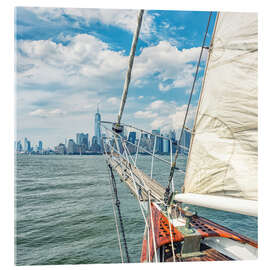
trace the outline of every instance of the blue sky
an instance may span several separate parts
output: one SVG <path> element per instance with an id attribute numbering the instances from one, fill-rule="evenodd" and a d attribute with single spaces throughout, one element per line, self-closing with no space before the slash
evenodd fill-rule
<path id="1" fill-rule="evenodd" d="M 16 69 L 16 117 L 17 139 L 28 138 L 35 145 L 40 139 L 48 146 L 54 146 L 68 138 L 75 138 L 75 134 L 79 132 L 86 132 L 93 137 L 94 127 L 94 116 L 98 103 L 103 120 L 115 121 L 117 117 L 127 66 L 129 52 L 136 23 L 137 10 L 124 10 L 73 8 L 45 8 L 17 7 L 15 11 Z M 179 129 L 182 123 L 186 106 L 191 88 L 202 41 L 210 12 L 184 11 L 147 10 L 144 15 L 142 27 L 136 52 L 128 98 L 122 121 L 147 130 L 159 128 L 165 134 L 170 128 Z M 189 123 L 194 117 L 207 51 L 205 51 L 190 112 Z M 215 13 L 213 13 L 207 43 L 209 45 L 214 23 Z"/>

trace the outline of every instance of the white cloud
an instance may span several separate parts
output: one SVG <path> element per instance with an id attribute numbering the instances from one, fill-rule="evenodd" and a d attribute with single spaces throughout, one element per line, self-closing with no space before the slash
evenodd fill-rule
<path id="1" fill-rule="evenodd" d="M 81 34 L 71 38 L 70 43 L 65 46 L 60 43 L 56 44 L 55 42 L 49 40 L 27 41 L 19 41 L 18 46 L 17 65 L 21 67 L 21 71 L 17 75 L 17 80 L 20 85 L 29 84 L 56 84 L 68 87 L 85 88 L 90 86 L 94 87 L 96 86 L 103 90 L 116 85 L 120 80 L 124 78 L 124 74 L 127 64 L 127 57 L 120 52 L 116 52 L 109 49 L 107 44 L 90 35 L 85 34 Z M 29 68 L 22 68 L 26 66 Z"/>
<path id="2" fill-rule="evenodd" d="M 57 18 L 63 24 L 71 23 L 64 18 L 68 15 L 76 20 L 72 26 L 79 27 L 79 22 L 83 22 L 87 24 L 90 24 L 98 21 L 103 24 L 108 25 L 116 26 L 120 28 L 124 29 L 133 33 L 135 31 L 137 24 L 137 18 L 138 10 L 112 9 L 106 9 L 72 8 L 56 8 L 33 7 L 29 8 L 25 8 L 35 13 L 41 20 L 50 21 L 55 21 Z M 155 31 L 155 27 L 153 21 L 154 17 L 146 11 L 144 13 L 143 22 L 141 30 L 141 37 L 146 36 L 150 36 L 151 32 Z"/>
<path id="3" fill-rule="evenodd" d="M 134 113 L 134 117 L 137 118 L 149 119 L 157 117 L 159 115 L 156 113 L 154 113 L 150 111 L 138 111 Z"/>
<path id="4" fill-rule="evenodd" d="M 60 109 L 57 108 L 57 109 L 48 110 L 44 109 L 38 109 L 33 111 L 29 113 L 30 116 L 45 117 L 52 117 L 61 116 L 65 114 L 65 112 Z"/>
<path id="5" fill-rule="evenodd" d="M 133 115 L 138 118 L 152 119 L 152 121 L 147 123 L 153 129 L 161 129 L 161 132 L 166 133 L 171 129 L 180 130 L 182 127 L 187 107 L 187 105 L 179 106 L 176 105 L 175 102 L 167 102 L 160 100 L 156 100 L 158 101 L 153 102 L 148 106 L 146 107 L 145 111 L 138 111 Z M 193 122 L 195 115 L 196 107 L 190 105 L 186 126 L 188 127 L 192 127 Z"/>
<path id="6" fill-rule="evenodd" d="M 181 31 L 185 29 L 185 27 L 183 26 L 177 26 L 179 27 L 175 26 L 171 26 L 170 29 L 172 31 Z"/>
<path id="7" fill-rule="evenodd" d="M 167 126 L 166 120 L 167 119 L 163 118 L 160 117 L 156 119 L 150 124 L 152 129 L 157 129 L 161 128 L 162 131 L 167 129 L 163 127 Z"/>
<path id="8" fill-rule="evenodd" d="M 65 88 L 75 87 L 78 89 L 84 89 L 90 87 L 103 91 L 122 86 L 127 68 L 128 58 L 120 51 L 114 51 L 109 48 L 109 45 L 90 35 L 84 34 L 80 34 L 73 37 L 69 37 L 70 41 L 67 45 L 56 43 L 50 40 L 22 41 L 18 41 L 17 68 L 18 66 L 17 81 L 19 85 L 37 84 L 47 85 L 54 84 L 58 87 Z M 136 56 L 132 73 L 132 83 L 139 88 L 146 84 L 154 74 L 159 82 L 159 91 L 168 91 L 174 88 L 184 88 L 192 85 L 195 69 L 195 65 L 190 63 L 197 61 L 200 50 L 200 48 L 195 48 L 179 50 L 168 42 L 164 41 L 155 46 L 144 48 L 139 56 Z"/>
<path id="9" fill-rule="evenodd" d="M 120 103 L 120 99 L 115 97 L 112 97 L 108 99 L 107 102 L 113 105 L 119 105 Z"/>
<path id="10" fill-rule="evenodd" d="M 192 62 L 197 62 L 199 57 L 200 48 L 194 48 L 179 50 L 174 46 L 167 41 L 161 41 L 158 45 L 150 47 L 145 48 L 140 55 L 136 57 L 134 66 L 133 71 L 133 83 L 138 86 L 144 85 L 143 80 L 147 80 L 151 75 L 157 74 L 157 78 L 159 79 L 159 91 L 168 91 L 174 88 L 179 88 L 191 86 L 194 78 L 195 66 Z M 206 55 L 204 54 L 204 60 Z M 139 79 L 139 83 L 137 82 Z"/>
<path id="11" fill-rule="evenodd" d="M 168 118 L 171 120 L 172 126 L 174 129 L 178 129 L 182 128 L 187 107 L 187 105 L 182 105 L 184 106 L 177 107 L 175 112 L 174 113 L 169 115 Z M 196 111 L 196 107 L 192 106 L 190 106 L 188 116 L 187 114 L 187 119 L 186 126 L 189 127 L 192 125 L 194 120 Z"/>
<path id="12" fill-rule="evenodd" d="M 162 100 L 157 100 L 153 102 L 146 108 L 149 110 L 157 112 L 161 115 L 167 115 L 173 111 L 176 110 L 176 106 L 175 102 L 171 101 L 172 102 L 166 102 Z"/>
<path id="13" fill-rule="evenodd" d="M 170 24 L 166 23 L 168 22 L 163 22 L 162 24 L 165 29 L 166 27 L 166 29 L 170 27 Z"/>
<path id="14" fill-rule="evenodd" d="M 166 85 L 164 85 L 161 83 L 160 82 L 158 86 L 160 91 L 165 92 L 170 90 L 172 86 L 170 84 Z"/>
<path id="15" fill-rule="evenodd" d="M 160 109 L 158 110 L 162 109 L 162 108 L 165 104 L 165 102 L 161 100 L 157 100 L 153 102 L 149 105 L 149 109 L 153 110 Z"/>

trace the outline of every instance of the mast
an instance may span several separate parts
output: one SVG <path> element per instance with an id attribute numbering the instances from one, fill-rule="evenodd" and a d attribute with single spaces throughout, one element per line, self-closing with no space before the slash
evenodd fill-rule
<path id="1" fill-rule="evenodd" d="M 140 10 L 138 14 L 137 21 L 137 26 L 134 34 L 129 57 L 128 68 L 125 81 L 122 95 L 121 102 L 118 115 L 117 122 L 118 127 L 120 124 L 125 105 L 128 92 L 129 83 L 130 83 L 132 69 L 135 55 L 136 48 L 140 31 L 143 17 L 144 11 L 145 10 Z"/>

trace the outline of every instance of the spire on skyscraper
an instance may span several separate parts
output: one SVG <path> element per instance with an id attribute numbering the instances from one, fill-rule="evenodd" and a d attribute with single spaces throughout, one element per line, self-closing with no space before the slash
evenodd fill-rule
<path id="1" fill-rule="evenodd" d="M 95 124 L 94 133 L 97 139 L 97 144 L 100 145 L 101 145 L 101 131 L 100 126 L 101 116 L 99 112 L 99 102 L 97 105 L 97 111 L 95 115 Z"/>

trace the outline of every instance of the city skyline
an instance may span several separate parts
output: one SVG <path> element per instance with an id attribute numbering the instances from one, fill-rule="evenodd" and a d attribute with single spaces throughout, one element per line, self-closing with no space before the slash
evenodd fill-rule
<path id="1" fill-rule="evenodd" d="M 43 141 L 39 140 L 36 144 L 32 143 L 27 137 L 22 138 L 15 141 L 15 151 L 18 153 L 26 153 L 43 154 L 46 152 L 53 152 L 57 154 L 85 154 L 102 153 L 104 152 L 103 139 L 108 139 L 101 129 L 101 115 L 99 112 L 98 106 L 94 117 L 95 121 L 93 127 L 89 128 L 94 130 L 94 134 L 91 138 L 88 133 L 77 132 L 73 137 L 68 137 L 54 145 L 44 148 Z M 176 130 L 170 130 L 166 133 L 162 134 L 160 128 L 151 131 L 151 134 L 141 132 L 141 136 L 139 131 L 133 131 L 124 129 L 122 135 L 131 145 L 130 152 L 134 151 L 134 146 L 139 144 L 149 151 L 153 151 L 154 147 L 155 147 L 157 153 L 169 153 L 172 146 L 174 152 L 176 148 L 171 145 L 165 138 L 171 139 L 173 143 L 178 141 Z M 188 148 L 190 143 L 191 136 L 190 132 L 184 131 L 183 139 L 181 144 Z M 155 137 L 160 135 L 164 137 Z"/>
<path id="2" fill-rule="evenodd" d="M 75 144 L 81 144 L 81 142 L 85 140 L 85 137 L 83 136 L 87 136 L 87 145 L 89 142 L 89 138 L 88 140 L 89 134 L 92 134 L 92 128 L 93 130 L 94 135 L 92 138 L 95 136 L 98 137 L 97 142 L 100 146 L 101 144 L 101 129 L 100 125 L 101 117 L 99 112 L 99 108 L 97 105 L 97 110 L 95 114 L 94 127 L 89 126 L 89 128 L 88 132 L 81 132 L 77 132 L 74 137 L 66 137 L 58 144 L 63 144 L 67 146 L 67 144 L 68 140 L 72 139 L 73 140 L 77 143 Z M 31 139 L 28 140 L 27 135 L 26 137 L 19 139 L 21 138 L 17 138 L 16 142 L 19 142 L 24 141 L 24 143 L 22 147 L 24 149 L 26 149 L 25 145 L 27 140 L 31 142 Z M 57 145 L 46 145 L 46 148 L 51 149 L 52 149 Z M 37 143 L 39 145 L 41 144 L 39 143 L 44 141 L 39 139 Z"/>
<path id="3" fill-rule="evenodd" d="M 43 140 L 45 146 L 54 145 L 66 138 L 73 137 L 78 131 L 89 134 L 90 138 L 94 135 L 94 131 L 89 132 L 89 126 L 93 126 L 95 119 L 88 117 L 95 113 L 98 103 L 104 120 L 115 122 L 119 108 L 132 38 L 136 22 L 137 10 L 128 10 L 73 8 L 49 8 L 17 7 L 15 14 L 16 74 L 16 138 L 28 137 L 32 141 Z M 185 11 L 147 10 L 145 13 L 136 53 L 128 97 L 122 121 L 149 131 L 159 128 L 163 131 L 173 129 L 180 130 L 183 120 L 204 33 L 209 13 L 196 11 Z M 203 59 L 190 108 L 190 113 L 187 124 L 191 125 L 194 117 L 207 53 L 205 48 L 203 55 Z M 206 40 L 209 44 L 214 24 L 210 24 L 210 33 Z"/>

